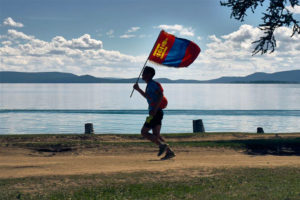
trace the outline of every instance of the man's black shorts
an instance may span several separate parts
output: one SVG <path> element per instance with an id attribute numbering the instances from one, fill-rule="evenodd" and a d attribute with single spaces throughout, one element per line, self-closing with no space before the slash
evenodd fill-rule
<path id="1" fill-rule="evenodd" d="M 145 122 L 144 125 L 144 127 L 152 129 L 153 128 L 158 125 L 161 125 L 162 123 L 163 116 L 164 114 L 162 110 L 158 110 L 156 114 L 150 122 L 150 123 Z"/>

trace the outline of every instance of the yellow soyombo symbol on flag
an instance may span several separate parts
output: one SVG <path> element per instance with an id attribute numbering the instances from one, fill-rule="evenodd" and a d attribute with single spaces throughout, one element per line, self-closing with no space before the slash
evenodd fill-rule
<path id="1" fill-rule="evenodd" d="M 156 47 L 154 52 L 153 55 L 153 56 L 157 57 L 161 59 L 163 59 L 164 56 L 168 48 L 167 45 L 168 38 L 166 38 L 162 43 L 158 43 L 157 47 Z"/>

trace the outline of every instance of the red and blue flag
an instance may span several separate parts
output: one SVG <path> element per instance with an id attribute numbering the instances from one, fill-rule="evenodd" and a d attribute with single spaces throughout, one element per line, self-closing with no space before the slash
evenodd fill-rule
<path id="1" fill-rule="evenodd" d="M 178 68 L 183 67 L 187 67 L 191 64 L 192 64 L 199 54 L 201 50 L 198 45 L 193 42 L 186 39 L 180 38 L 178 38 L 173 35 L 168 33 L 163 30 L 160 33 L 151 53 L 150 52 L 149 59 L 150 61 L 163 65 L 171 67 L 176 67 Z"/>

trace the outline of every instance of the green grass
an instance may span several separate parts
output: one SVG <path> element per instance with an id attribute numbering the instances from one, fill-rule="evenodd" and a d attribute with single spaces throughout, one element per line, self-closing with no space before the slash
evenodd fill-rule
<path id="1" fill-rule="evenodd" d="M 274 200 L 278 199 L 293 200 L 300 199 L 300 168 L 284 167 L 286 168 L 277 167 L 279 168 L 251 168 L 229 169 L 216 169 L 212 170 L 208 173 L 203 173 L 203 169 L 187 169 L 183 174 L 179 174 L 175 171 L 161 172 L 146 172 L 124 173 L 106 175 L 102 174 L 93 175 L 61 176 L 38 177 L 9 179 L 0 179 L 0 200 L 27 199 L 119 199 L 205 199 L 213 199 L 217 200 L 230 199 L 257 199 Z M 266 139 L 243 139 L 244 133 L 221 133 L 189 134 L 169 134 L 163 135 L 168 139 L 175 138 L 204 138 L 214 135 L 222 136 L 231 135 L 239 136 L 239 139 L 229 140 L 213 140 L 209 141 L 201 140 L 193 141 L 179 140 L 175 142 L 170 142 L 171 147 L 178 148 L 190 147 L 229 148 L 243 150 L 247 153 L 257 155 L 267 155 L 267 154 L 300 156 L 300 139 L 299 134 L 294 137 L 273 137 Z M 131 139 L 130 142 L 119 141 L 113 142 L 102 141 L 100 136 L 74 135 L 10 135 L 0 136 L 0 146 L 21 147 L 36 150 L 46 150 L 57 151 L 69 149 L 86 148 L 143 147 L 153 147 L 154 145 L 141 138 L 141 135 L 110 135 L 120 137 L 124 139 Z M 200 176 L 189 177 L 190 171 L 197 172 Z"/>
<path id="2" fill-rule="evenodd" d="M 42 177 L 0 180 L 0 199 L 67 199 L 76 199 L 80 200 L 89 199 L 159 199 L 213 199 L 217 200 L 230 199 L 252 199 L 277 200 L 287 199 L 292 200 L 300 199 L 300 169 L 287 167 L 285 168 L 251 168 L 229 169 L 220 169 L 209 171 L 209 176 L 203 177 L 192 177 L 181 175 L 181 177 L 168 177 L 168 172 L 144 172 L 116 174 L 110 175 L 95 175 Z M 198 169 L 190 169 L 194 172 Z M 201 176 L 202 171 L 198 170 Z"/>
<path id="3" fill-rule="evenodd" d="M 58 139 L 69 138 L 89 138 L 105 136 L 117 136 L 126 139 L 131 139 L 142 138 L 140 134 L 97 134 L 93 135 L 79 134 L 33 134 L 27 133 L 29 134 L 14 134 L 0 135 L 0 139 L 8 139 L 6 140 L 15 139 L 28 139 L 41 138 L 54 137 Z M 230 135 L 239 136 L 244 136 L 257 135 L 253 133 L 235 132 L 207 132 L 205 133 L 162 133 L 163 136 L 167 138 L 182 138 L 197 137 L 201 138 L 211 136 L 226 136 Z M 284 136 L 284 134 L 295 135 L 299 135 L 300 133 L 282 133 Z M 276 135 L 273 133 L 266 133 L 262 135 Z M 258 134 L 261 135 L 263 134 Z"/>
<path id="4" fill-rule="evenodd" d="M 200 147 L 223 148 L 228 148 L 244 150 L 250 154 L 259 154 L 266 155 L 264 154 L 285 155 L 300 155 L 300 136 L 295 138 L 278 138 L 256 139 L 245 139 L 231 140 L 201 141 L 183 141 L 169 142 L 170 145 L 175 148 L 178 147 Z M 31 140 L 23 141 L 10 141 L 2 142 L 2 146 L 7 146 L 27 148 L 39 151 L 52 151 L 56 152 L 63 151 L 70 151 L 77 148 L 115 148 L 122 147 L 126 148 L 135 147 L 152 147 L 153 144 L 145 140 L 139 140 L 127 142 L 117 142 L 109 142 L 89 139 L 89 140 L 82 139 L 72 140 L 61 140 L 57 139 L 54 141 L 29 141 Z"/>
<path id="5" fill-rule="evenodd" d="M 178 141 L 168 142 L 173 147 L 200 147 L 223 148 L 228 148 L 244 150 L 250 154 L 256 154 L 264 155 L 268 154 L 281 155 L 300 155 L 300 139 L 299 134 L 289 134 L 289 137 L 276 137 L 256 139 L 250 139 L 245 136 L 250 135 L 254 134 L 242 133 L 206 133 L 202 134 L 184 133 L 177 134 L 164 134 L 165 139 L 178 139 Z M 68 134 L 62 135 L 56 134 L 54 135 L 0 135 L 0 146 L 22 147 L 38 151 L 47 151 L 52 152 L 71 151 L 80 148 L 115 148 L 122 147 L 126 148 L 135 147 L 151 147 L 154 145 L 136 134 L 113 134 L 108 136 L 118 137 L 121 141 L 117 140 L 113 142 L 111 141 L 103 141 L 103 135 L 82 135 Z M 209 137 L 216 136 L 233 136 L 238 139 L 216 140 L 212 139 L 207 141 Z M 129 139 L 130 141 L 123 142 L 122 139 Z M 201 139 L 206 137 L 206 141 Z M 189 138 L 193 138 L 190 141 Z"/>

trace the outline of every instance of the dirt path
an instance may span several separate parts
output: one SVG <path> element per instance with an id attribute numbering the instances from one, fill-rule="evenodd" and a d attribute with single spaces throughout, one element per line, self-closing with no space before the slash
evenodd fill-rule
<path id="1" fill-rule="evenodd" d="M 184 169 L 193 168 L 216 168 L 225 167 L 229 168 L 234 167 L 270 167 L 287 166 L 300 167 L 300 160 L 299 156 L 276 156 L 272 155 L 258 156 L 252 156 L 241 152 L 228 149 L 216 148 L 194 148 L 190 147 L 178 149 L 175 149 L 177 154 L 176 159 L 165 161 L 160 161 L 156 155 L 155 148 L 148 148 L 144 151 L 141 149 L 120 149 L 114 152 L 100 152 L 96 149 L 90 149 L 80 152 L 70 152 L 60 153 L 56 155 L 35 153 L 28 149 L 0 147 L 0 178 L 9 178 L 52 175 L 68 175 L 85 174 L 106 173 L 127 172 L 142 171 L 146 170 L 151 171 L 163 171 L 171 169 L 176 169 L 180 174 Z"/>

